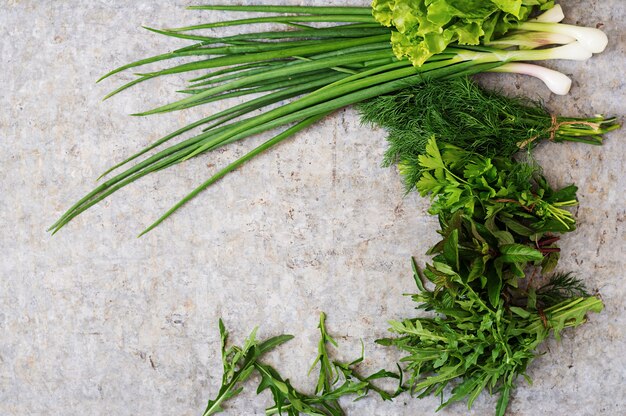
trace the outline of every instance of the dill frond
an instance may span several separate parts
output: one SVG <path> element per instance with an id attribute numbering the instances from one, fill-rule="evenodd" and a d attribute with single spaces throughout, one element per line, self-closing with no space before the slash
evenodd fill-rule
<path id="1" fill-rule="evenodd" d="M 574 276 L 574 274 L 570 272 L 566 273 L 557 273 L 551 276 L 549 282 L 537 289 L 536 292 L 537 300 L 548 306 L 557 304 L 572 298 L 579 297 L 586 297 L 590 296 L 582 280 Z"/>
<path id="2" fill-rule="evenodd" d="M 448 80 L 429 82 L 417 87 L 410 87 L 393 94 L 381 96 L 360 104 L 358 108 L 363 122 L 377 124 L 387 130 L 389 146 L 382 165 L 389 166 L 402 161 L 407 188 L 411 189 L 422 174 L 417 163 L 417 157 L 423 153 L 428 139 L 433 136 L 438 139 L 486 157 L 510 157 L 520 150 L 519 143 L 535 137 L 539 139 L 548 137 L 552 122 L 551 116 L 539 103 L 524 99 L 507 97 L 499 93 L 486 91 L 466 76 Z"/>

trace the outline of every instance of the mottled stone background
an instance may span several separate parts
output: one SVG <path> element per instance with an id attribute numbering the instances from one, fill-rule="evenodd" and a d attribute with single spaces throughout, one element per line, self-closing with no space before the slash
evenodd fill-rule
<path id="1" fill-rule="evenodd" d="M 292 332 L 296 338 L 266 358 L 298 387 L 311 392 L 315 381 L 305 373 L 316 352 L 318 313 L 328 313 L 328 329 L 340 342 L 339 358 L 358 357 L 361 338 L 365 345 L 364 372 L 393 367 L 399 355 L 372 342 L 386 334 L 387 320 L 413 315 L 413 304 L 401 294 L 414 291 L 408 257 L 426 261 L 425 250 L 436 240 L 436 221 L 426 213 L 427 201 L 412 194 L 405 198 L 397 171 L 379 167 L 385 144 L 383 131 L 361 126 L 353 108 L 338 112 L 218 183 L 153 232 L 138 240 L 134 236 L 197 184 L 263 138 L 236 145 L 141 180 L 85 213 L 52 238 L 44 230 L 74 201 L 95 185 L 95 177 L 116 161 L 205 112 L 206 108 L 147 118 L 130 118 L 128 114 L 169 101 L 183 79 L 171 77 L 144 84 L 103 103 L 99 99 L 131 76 L 124 74 L 97 85 L 93 82 L 109 68 L 187 44 L 143 31 L 140 26 L 170 27 L 223 18 L 219 13 L 184 11 L 192 1 L 69 0 L 63 1 L 1 0 L 0 11 L 0 415 L 198 415 L 219 385 L 221 374 L 217 320 L 221 316 L 238 343 L 258 324 L 260 337 Z M 610 134 L 604 147 L 543 144 L 536 154 L 555 186 L 576 182 L 580 187 L 579 230 L 564 240 L 561 270 L 574 270 L 602 295 L 607 308 L 580 329 L 566 331 L 561 343 L 550 341 L 528 371 L 535 383 L 530 387 L 522 379 L 512 396 L 509 415 L 625 415 L 625 233 L 624 131 Z M 574 77 L 571 95 L 555 97 L 533 78 L 498 75 L 480 78 L 487 84 L 543 100 L 553 111 L 574 115 L 626 113 L 624 76 L 626 7 L 624 0 L 563 2 L 568 21 L 605 29 L 611 42 L 605 53 L 583 63 L 549 63 Z M 344 401 L 349 415 L 431 415 L 437 406 L 437 399 L 416 400 L 404 395 L 390 404 L 373 397 L 355 403 Z M 228 415 L 261 415 L 270 396 L 257 397 L 251 382 L 243 395 L 227 405 Z M 454 405 L 439 415 L 490 415 L 496 401 L 484 393 L 469 413 L 463 404 Z M 274 0 L 283 4 L 343 4 L 339 1 Z"/>

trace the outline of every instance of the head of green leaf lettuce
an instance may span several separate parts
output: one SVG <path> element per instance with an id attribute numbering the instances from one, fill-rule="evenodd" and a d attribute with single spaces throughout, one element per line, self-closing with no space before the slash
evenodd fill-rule
<path id="1" fill-rule="evenodd" d="M 386 0 L 373 0 L 372 5 L 373 16 L 381 25 L 396 28 L 392 33 L 391 40 L 394 53 L 400 59 L 406 57 L 416 66 L 420 66 L 433 55 L 443 52 L 449 44 L 456 42 L 462 45 L 478 45 L 501 36 L 518 23 L 527 20 L 534 8 L 546 10 L 554 6 L 554 0 Z"/>

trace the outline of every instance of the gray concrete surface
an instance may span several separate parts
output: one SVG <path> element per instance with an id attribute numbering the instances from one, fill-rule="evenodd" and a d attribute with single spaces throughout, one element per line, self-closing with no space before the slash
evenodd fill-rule
<path id="1" fill-rule="evenodd" d="M 328 329 L 340 342 L 339 356 L 347 359 L 360 354 L 360 338 L 365 344 L 364 372 L 393 367 L 399 355 L 372 342 L 387 333 L 387 320 L 413 315 L 413 304 L 401 294 L 414 291 L 408 258 L 412 255 L 425 262 L 424 252 L 435 240 L 436 221 L 426 213 L 427 201 L 414 195 L 404 197 L 397 171 L 379 168 L 385 145 L 383 132 L 361 126 L 352 108 L 340 111 L 214 186 L 149 235 L 137 240 L 134 235 L 207 176 L 261 139 L 228 148 L 139 181 L 85 213 L 53 238 L 44 231 L 66 207 L 94 185 L 94 179 L 113 162 L 203 113 L 204 109 L 146 118 L 132 118 L 126 115 L 167 101 L 182 81 L 174 77 L 151 82 L 101 104 L 100 97 L 130 77 L 125 74 L 97 85 L 93 82 L 107 70 L 127 62 L 186 44 L 144 32 L 139 25 L 167 27 L 219 18 L 217 13 L 184 11 L 190 1 L 70 1 L 1 0 L 0 5 L 0 415 L 199 415 L 210 395 L 217 391 L 221 375 L 217 321 L 221 316 L 238 343 L 258 324 L 260 337 L 292 332 L 297 338 L 267 357 L 296 386 L 311 392 L 314 382 L 305 372 L 316 353 L 318 313 L 328 313 Z M 544 144 L 536 154 L 554 185 L 576 182 L 580 186 L 579 230 L 564 239 L 561 270 L 574 270 L 601 293 L 606 310 L 579 329 L 566 331 L 560 343 L 549 341 L 528 372 L 535 384 L 520 382 L 512 397 L 509 415 L 626 415 L 625 323 L 625 233 L 624 131 L 610 134 L 604 147 Z M 493 75 L 480 80 L 508 91 L 543 99 L 551 110 L 565 114 L 625 114 L 624 54 L 626 9 L 623 0 L 563 2 L 568 22 L 604 27 L 611 44 L 603 54 L 583 63 L 550 63 L 575 78 L 570 96 L 551 96 L 538 81 L 524 77 Z M 349 415 L 430 415 L 438 405 L 435 398 L 419 400 L 404 396 L 389 404 L 374 398 L 344 403 Z M 227 405 L 227 415 L 261 415 L 269 396 L 256 397 L 251 383 L 243 395 Z M 440 412 L 440 416 L 491 414 L 496 400 L 483 393 L 470 413 L 462 403 Z M 338 1 L 274 0 L 286 4 L 342 4 Z"/>

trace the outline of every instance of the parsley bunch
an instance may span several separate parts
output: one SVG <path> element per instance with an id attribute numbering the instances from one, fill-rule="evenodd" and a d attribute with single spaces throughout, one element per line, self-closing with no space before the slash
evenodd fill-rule
<path id="1" fill-rule="evenodd" d="M 512 159 L 498 158 L 492 159 L 443 143 L 441 152 L 435 139 L 431 139 L 426 146 L 426 153 L 418 157 L 422 176 L 415 186 L 422 196 L 429 194 L 436 198 L 430 210 L 431 214 L 452 213 L 462 208 L 470 215 L 476 218 L 488 220 L 496 216 L 508 219 L 510 224 L 526 224 L 527 232 L 522 231 L 521 227 L 515 227 L 521 234 L 529 236 L 549 232 L 573 231 L 575 221 L 570 213 L 561 207 L 577 205 L 575 185 L 571 185 L 558 191 L 553 190 L 539 171 L 536 165 L 516 162 Z M 401 164 L 400 168 L 401 172 L 407 164 Z"/>

